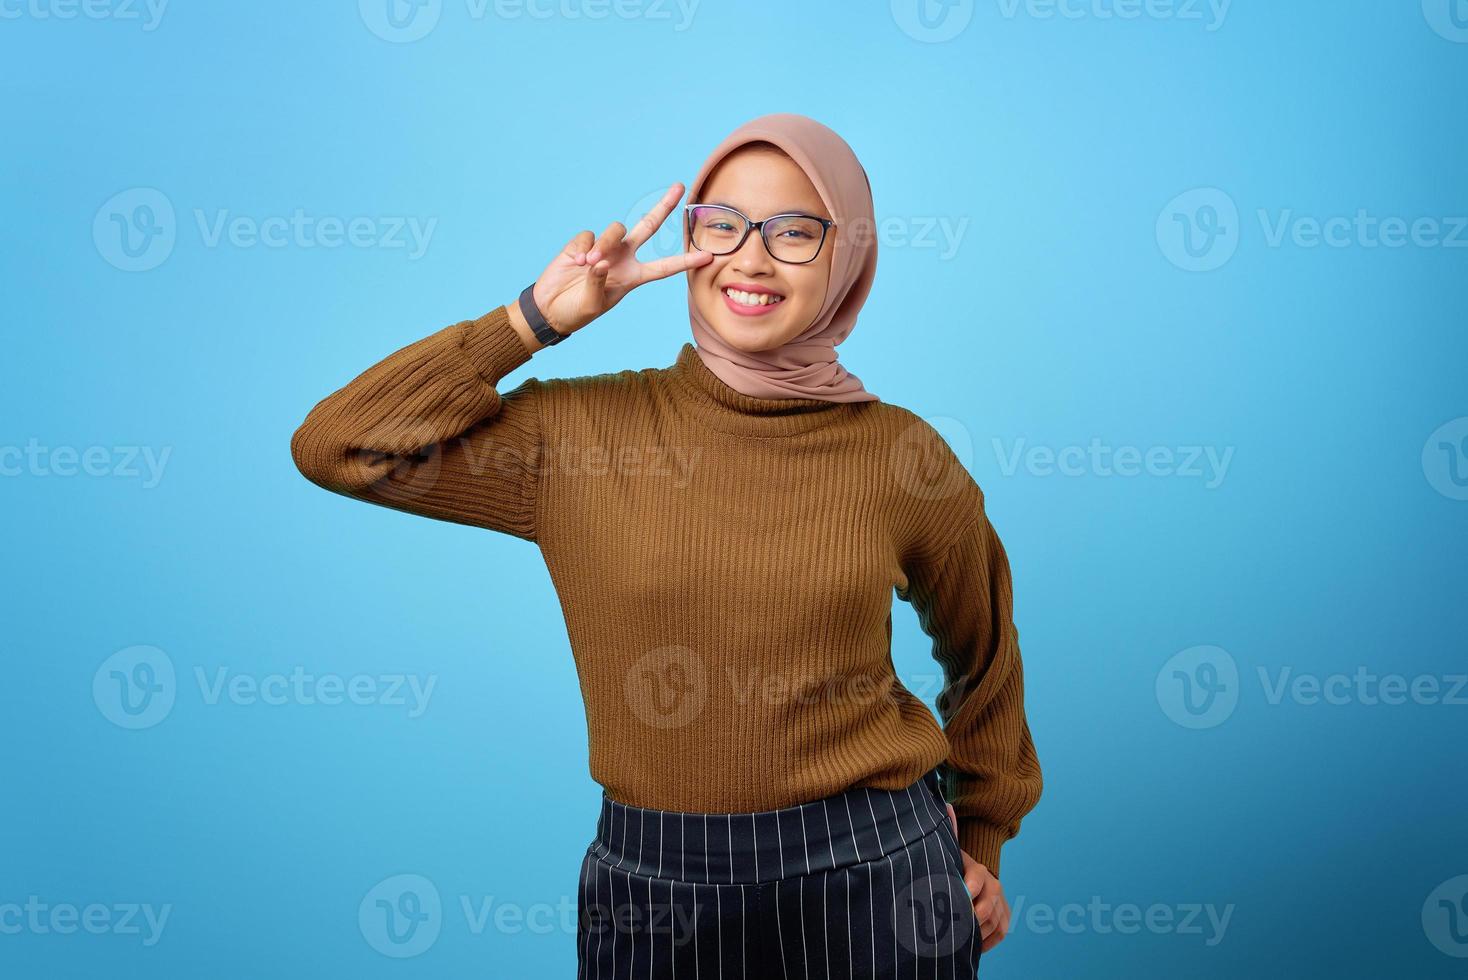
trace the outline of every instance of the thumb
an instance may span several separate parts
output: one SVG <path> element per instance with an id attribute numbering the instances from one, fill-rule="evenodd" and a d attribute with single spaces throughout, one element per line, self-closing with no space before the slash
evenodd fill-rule
<path id="1" fill-rule="evenodd" d="M 958 833 L 958 825 L 954 808 L 951 803 L 945 803 L 946 808 L 950 824 L 956 838 Z"/>

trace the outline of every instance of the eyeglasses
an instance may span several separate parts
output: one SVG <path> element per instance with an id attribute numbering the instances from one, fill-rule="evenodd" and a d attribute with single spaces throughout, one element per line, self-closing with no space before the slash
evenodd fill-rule
<path id="1" fill-rule="evenodd" d="M 730 254 L 741 248 L 752 229 L 757 229 L 768 253 L 778 261 L 793 264 L 805 264 L 814 260 L 819 254 L 829 229 L 836 226 L 834 220 L 796 213 L 774 215 L 756 222 L 732 208 L 720 205 L 686 204 L 685 209 L 690 240 L 696 249 L 719 255 Z"/>

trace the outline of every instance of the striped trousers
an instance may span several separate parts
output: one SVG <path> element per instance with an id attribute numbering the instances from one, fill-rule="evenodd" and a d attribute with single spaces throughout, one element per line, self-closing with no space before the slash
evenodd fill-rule
<path id="1" fill-rule="evenodd" d="M 898 978 L 948 980 L 977 977 L 981 936 L 961 874 L 960 848 L 949 824 L 935 769 L 902 791 L 856 788 L 805 804 L 767 811 L 722 813 L 665 811 L 622 804 L 603 793 L 596 834 L 583 860 L 578 891 L 578 980 L 802 980 L 836 978 Z"/>

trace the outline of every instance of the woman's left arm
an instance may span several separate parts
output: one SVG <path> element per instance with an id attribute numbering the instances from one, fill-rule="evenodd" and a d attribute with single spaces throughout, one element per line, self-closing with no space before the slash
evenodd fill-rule
<path id="1" fill-rule="evenodd" d="M 906 565 L 907 584 L 896 593 L 914 607 L 923 630 L 933 639 L 932 656 L 943 668 L 946 683 L 936 702 L 951 749 L 944 770 L 949 783 L 948 796 L 957 816 L 959 846 L 997 878 L 1002 844 L 1018 834 L 1021 818 L 1037 804 L 1042 788 L 1042 777 L 1024 708 L 1022 662 L 1012 612 L 1011 576 L 1006 552 L 986 514 L 982 491 L 970 484 L 973 513 L 956 537 L 936 557 Z"/>

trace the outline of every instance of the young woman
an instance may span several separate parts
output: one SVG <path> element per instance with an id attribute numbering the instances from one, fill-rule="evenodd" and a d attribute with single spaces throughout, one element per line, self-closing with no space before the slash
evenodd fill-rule
<path id="1" fill-rule="evenodd" d="M 683 197 L 678 183 L 631 230 L 618 223 L 575 235 L 517 300 L 444 328 L 392 354 L 316 405 L 292 438 L 293 457 L 304 476 L 324 488 L 376 504 L 517 536 L 540 547 L 562 605 L 587 713 L 590 775 L 603 787 L 600 816 L 579 879 L 578 963 L 580 977 L 871 977 L 976 975 L 979 956 L 1007 934 L 1009 911 L 998 877 L 1000 849 L 1040 798 L 1041 775 L 1027 722 L 1007 556 L 984 510 L 983 494 L 937 432 L 914 413 L 877 399 L 836 358 L 872 285 L 877 253 L 871 192 L 864 169 L 840 136 L 809 117 L 773 113 L 739 126 L 710 154 L 690 188 L 682 254 L 644 263 L 635 256 Z M 671 366 L 527 381 L 501 394 L 499 380 L 547 346 L 574 335 L 639 286 L 686 272 L 693 343 L 683 345 Z M 937 701 L 943 724 L 895 676 L 890 655 L 892 592 L 914 605 L 946 681 Z"/>

